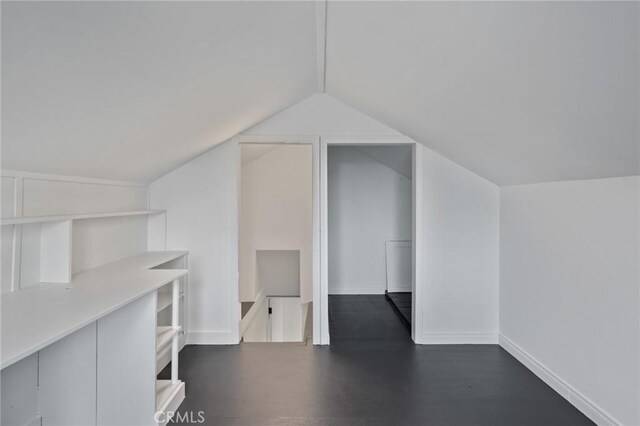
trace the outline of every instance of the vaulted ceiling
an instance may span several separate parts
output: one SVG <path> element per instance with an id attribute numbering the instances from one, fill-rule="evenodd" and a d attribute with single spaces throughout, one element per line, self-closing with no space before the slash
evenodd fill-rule
<path id="1" fill-rule="evenodd" d="M 549 2 L 330 2 L 327 13 L 326 88 L 328 93 L 409 136 L 482 176 L 500 185 L 640 174 L 640 52 L 639 3 Z"/>
<path id="2" fill-rule="evenodd" d="M 325 25 L 317 23 L 318 3 L 312 1 L 278 2 L 2 2 L 2 168 L 149 182 L 228 138 L 325 87 L 327 93 L 407 135 L 499 185 L 640 174 L 640 5 L 636 2 L 328 2 Z M 316 38 L 326 30 L 326 49 Z"/>
<path id="3" fill-rule="evenodd" d="M 248 127 L 317 92 L 315 8 L 312 2 L 42 2 L 2 3 L 2 166 L 13 169 L 137 181 L 151 181 Z"/>

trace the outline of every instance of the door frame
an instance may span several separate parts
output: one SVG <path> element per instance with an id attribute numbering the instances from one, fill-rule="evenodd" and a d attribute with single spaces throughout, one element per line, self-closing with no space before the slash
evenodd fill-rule
<path id="1" fill-rule="evenodd" d="M 317 345 L 322 344 L 329 344 L 322 341 L 321 337 L 325 331 L 328 336 L 328 329 L 323 331 L 321 326 L 324 322 L 322 316 L 328 317 L 327 298 L 323 300 L 320 296 L 320 190 L 320 156 L 319 152 L 320 138 L 316 136 L 264 136 L 240 135 L 233 138 L 236 148 L 236 184 L 237 210 L 239 215 L 240 198 L 241 161 L 240 144 L 300 144 L 312 146 L 312 225 L 313 229 L 312 246 L 312 272 L 313 294 L 313 343 Z M 236 285 L 236 290 L 239 296 L 240 288 L 239 279 L 240 275 L 238 258 Z M 239 216 L 236 225 L 236 239 L 239 249 Z M 238 309 L 236 323 L 240 328 L 241 314 L 240 309 Z M 328 326 L 328 319 L 325 324 Z"/>
<path id="2" fill-rule="evenodd" d="M 237 171 L 236 182 L 238 190 L 236 194 L 238 208 L 240 201 L 240 143 L 297 144 L 312 144 L 313 244 L 313 345 L 330 345 L 328 305 L 328 256 L 327 157 L 328 145 L 412 145 L 412 237 L 413 241 L 412 256 L 413 263 L 412 280 L 412 322 L 411 337 L 415 343 L 421 343 L 423 325 L 422 320 L 424 281 L 425 249 L 423 238 L 424 210 L 423 206 L 424 192 L 423 146 L 410 138 L 401 136 L 380 137 L 367 135 L 350 137 L 312 136 L 296 136 L 240 135 L 233 138 L 236 147 Z M 239 265 L 237 265 L 236 281 L 236 290 L 239 295 Z M 236 323 L 240 327 L 241 313 L 238 305 Z M 239 221 L 236 221 L 236 242 L 239 237 Z"/>
<path id="3" fill-rule="evenodd" d="M 322 302 L 321 322 L 322 344 L 330 344 L 328 321 L 328 180 L 328 146 L 339 146 L 376 145 L 384 146 L 405 145 L 412 146 L 412 269 L 412 317 L 411 338 L 416 343 L 420 343 L 422 332 L 423 287 L 424 278 L 423 273 L 424 269 L 423 214 L 423 149 L 422 145 L 407 137 L 392 137 L 388 138 L 368 137 L 349 138 L 345 137 L 320 137 L 320 234 L 321 238 L 320 245 L 321 249 L 320 260 L 320 279 L 319 298 Z"/>

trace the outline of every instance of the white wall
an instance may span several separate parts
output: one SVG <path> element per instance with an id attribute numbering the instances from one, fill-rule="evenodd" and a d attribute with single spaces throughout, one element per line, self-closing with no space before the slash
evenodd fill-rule
<path id="1" fill-rule="evenodd" d="M 153 209 L 167 209 L 167 250 L 182 249 L 190 251 L 189 263 L 190 269 L 188 304 L 188 343 L 227 344 L 239 342 L 239 296 L 237 287 L 238 273 L 238 245 L 237 234 L 238 212 L 237 187 L 238 169 L 237 142 L 226 142 L 166 175 L 150 185 L 150 202 Z"/>
<path id="2" fill-rule="evenodd" d="M 148 189 L 146 184 L 66 176 L 53 175 L 4 170 L 2 174 L 2 218 L 25 217 L 146 210 L 148 205 Z M 72 272 L 77 272 L 147 251 L 147 216 L 117 217 L 74 221 L 73 228 Z M 40 273 L 41 225 L 36 223 L 25 225 L 3 225 L 1 230 L 2 238 L 2 272 L 1 285 L 2 293 L 40 283 Z"/>
<path id="3" fill-rule="evenodd" d="M 300 287 L 295 294 L 301 296 L 303 303 L 311 301 L 313 296 L 312 269 L 313 230 L 312 215 L 312 146 L 292 144 L 280 146 L 253 160 L 243 164 L 241 169 L 240 228 L 239 232 L 240 293 L 241 301 L 254 301 L 259 291 L 256 270 L 256 250 L 300 250 Z M 243 156 L 255 146 L 242 144 L 241 151 Z"/>
<path id="4" fill-rule="evenodd" d="M 415 339 L 419 343 L 488 343 L 497 341 L 498 323 L 498 244 L 499 192 L 496 186 L 441 156 L 420 146 L 424 168 L 422 197 L 425 211 L 423 235 L 426 251 L 424 281 L 420 282 L 423 312 L 418 320 L 425 331 Z M 191 343 L 238 343 L 237 238 L 237 180 L 238 174 L 237 141 L 223 144 L 151 184 L 151 207 L 167 209 L 167 249 L 189 249 L 191 256 L 189 331 Z M 365 140 L 400 139 L 402 135 L 327 95 L 315 95 L 241 134 L 243 142 L 295 140 L 329 136 L 336 138 Z M 319 327 L 327 328 L 318 315 L 321 303 L 314 303 L 314 342 L 319 343 Z"/>
<path id="5" fill-rule="evenodd" d="M 385 242 L 392 240 L 412 240 L 412 182 L 392 169 L 355 148 L 347 146 L 328 146 L 328 237 L 329 294 L 384 294 L 386 282 Z M 395 149 L 403 150 L 404 146 L 399 146 Z M 376 150 L 374 146 L 368 150 Z M 386 151 L 390 147 L 383 147 Z"/>
<path id="6" fill-rule="evenodd" d="M 498 330 L 499 233 L 499 190 L 497 186 L 427 148 L 423 148 L 423 190 L 422 195 L 424 220 L 422 233 L 425 253 L 422 289 L 419 293 L 422 300 L 422 317 L 417 319 L 422 335 L 415 338 L 421 343 L 496 343 Z"/>
<path id="7" fill-rule="evenodd" d="M 640 425 L 640 389 L 639 260 L 640 177 L 632 177 L 552 183 L 507 187 L 501 190 L 500 327 L 501 343 L 598 423 Z"/>
<path id="8" fill-rule="evenodd" d="M 364 135 L 379 136 L 396 136 L 400 133 L 373 119 L 353 108 L 326 94 L 315 94 L 245 131 L 242 135 L 264 135 L 268 136 L 283 135 L 345 136 L 360 136 Z"/>

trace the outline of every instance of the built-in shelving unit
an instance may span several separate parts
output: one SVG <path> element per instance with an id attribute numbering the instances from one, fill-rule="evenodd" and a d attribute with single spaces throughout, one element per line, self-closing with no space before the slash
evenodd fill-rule
<path id="1" fill-rule="evenodd" d="M 74 424 L 76 412 L 63 407 L 93 407 L 82 412 L 83 424 L 151 424 L 153 414 L 159 411 L 164 413 L 176 411 L 185 396 L 185 384 L 178 379 L 178 355 L 181 338 L 184 334 L 184 316 L 188 270 L 178 267 L 187 264 L 187 251 L 159 252 L 144 253 L 74 274 L 71 287 L 46 285 L 4 294 L 0 302 L 2 345 L 0 349 L 0 366 L 2 370 L 3 390 L 12 390 L 3 394 L 3 415 L 8 424 L 26 407 L 21 401 L 26 400 L 40 411 L 36 423 L 45 418 L 52 424 Z M 169 350 L 171 362 L 171 380 L 157 380 L 157 366 L 149 363 L 162 350 Z M 29 394 L 21 393 L 32 383 L 38 382 L 38 393 Z M 171 314 L 170 324 L 157 323 L 167 313 Z M 163 426 L 168 416 L 162 415 L 158 424 Z M 158 312 L 158 301 L 168 305 Z M 27 419 L 21 419 L 16 424 L 30 424 Z M 65 387 L 65 393 L 58 392 L 61 384 Z M 168 292 L 172 300 L 165 300 Z M 156 380 L 154 385 L 146 380 Z"/>
<path id="2" fill-rule="evenodd" d="M 156 402 L 157 412 L 170 413 L 175 412 L 184 398 L 185 394 L 185 387 L 183 382 L 179 382 L 175 383 L 171 380 L 157 380 L 156 385 Z M 164 426 L 167 422 L 165 421 L 159 422 L 159 426 Z M 165 416 L 156 416 L 156 418 L 163 420 Z"/>
<path id="3" fill-rule="evenodd" d="M 166 212 L 163 210 L 141 210 L 139 211 L 111 212 L 98 213 L 76 214 L 64 215 L 42 216 L 11 218 L 1 219 L 0 224 L 3 225 L 17 225 L 48 222 L 55 222 L 73 220 L 78 220 L 93 219 L 115 217 L 135 216 L 161 214 Z"/>
<path id="4" fill-rule="evenodd" d="M 172 294 L 168 292 L 159 291 L 158 294 L 157 313 L 163 312 L 166 309 L 171 306 L 173 302 L 172 299 Z M 185 293 L 181 292 L 180 297 L 181 301 L 184 297 Z"/>
<path id="5" fill-rule="evenodd" d="M 175 327 L 169 326 L 161 326 L 157 327 L 156 336 L 156 350 L 159 351 L 164 348 L 167 344 L 172 342 L 174 337 L 177 336 L 182 329 L 180 326 Z"/>
<path id="6" fill-rule="evenodd" d="M 158 290 L 157 304 L 156 349 L 156 368 L 158 372 L 171 362 L 171 380 L 156 380 L 156 419 L 160 419 L 159 425 L 165 425 L 169 418 L 167 412 L 174 412 L 185 397 L 184 383 L 178 379 L 178 358 L 181 347 L 180 336 L 183 330 L 184 315 L 181 316 L 181 306 L 184 307 L 184 293 L 186 289 L 186 280 L 176 279 L 170 284 L 166 285 Z M 160 269 L 173 266 L 178 262 L 186 263 L 186 256 L 158 267 Z M 169 325 L 163 325 L 168 321 L 164 313 L 171 307 Z"/>
<path id="7" fill-rule="evenodd" d="M 3 231 L 12 226 L 18 228 L 21 236 L 21 247 L 15 251 L 20 259 L 16 265 L 22 264 L 23 273 L 16 269 L 12 276 L 11 289 L 16 290 L 44 283 L 71 284 L 74 271 L 74 222 L 99 219 L 114 218 L 122 218 L 138 216 L 148 216 L 148 222 L 149 234 L 164 242 L 165 210 L 141 210 L 136 211 L 96 213 L 8 218 L 3 218 L 0 222 L 3 227 Z M 151 249 L 164 249 L 164 244 L 150 244 Z"/>
<path id="8" fill-rule="evenodd" d="M 166 251 L 166 211 L 150 209 L 149 188 L 143 184 L 2 171 L 1 257 L 0 302 L 0 381 L 2 388 L 0 423 L 33 426 L 44 424 L 123 425 L 132 424 L 166 424 L 153 418 L 157 411 L 175 411 L 185 397 L 185 384 L 177 379 L 178 353 L 186 342 L 188 251 Z M 158 380 L 158 369 L 172 361 L 170 380 Z"/>
<path id="9" fill-rule="evenodd" d="M 74 276 L 70 288 L 58 286 L 43 286 L 29 290 L 10 292 L 2 295 L 1 304 L 2 320 L 0 327 L 2 342 L 0 349 L 0 368 L 6 367 L 87 325 L 142 296 L 166 285 L 170 285 L 189 273 L 187 269 L 154 269 L 159 265 L 186 256 L 187 252 L 176 251 L 174 252 L 149 252 L 81 272 Z"/>

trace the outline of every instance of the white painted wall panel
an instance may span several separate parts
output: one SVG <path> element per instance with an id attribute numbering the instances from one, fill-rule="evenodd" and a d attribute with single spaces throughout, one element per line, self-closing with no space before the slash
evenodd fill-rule
<path id="1" fill-rule="evenodd" d="M 97 343 L 97 392 L 98 396 L 97 413 L 97 425 L 102 426 L 132 426 L 136 425 L 147 426 L 154 424 L 156 383 L 156 293 L 153 292 L 98 320 L 97 327 L 98 338 Z"/>
<path id="2" fill-rule="evenodd" d="M 352 108 L 333 97 L 326 94 L 315 94 L 288 108 L 247 130 L 242 134 L 249 135 L 343 135 L 400 135 L 400 133 Z"/>
<path id="3" fill-rule="evenodd" d="M 39 411 L 43 418 L 43 424 L 47 426 L 94 425 L 96 421 L 96 323 L 92 323 L 40 351 L 39 376 Z"/>
<path id="4" fill-rule="evenodd" d="M 501 190 L 500 332 L 586 399 L 590 400 L 617 424 L 640 425 L 640 326 L 639 321 L 640 245 L 640 176 L 507 187 Z"/>
<path id="5" fill-rule="evenodd" d="M 152 209 L 167 209 L 167 249 L 184 249 L 190 251 L 189 262 L 190 267 L 188 311 L 189 338 L 192 343 L 237 343 L 239 339 L 239 298 L 237 286 L 238 272 L 238 253 L 237 230 L 238 215 L 237 186 L 238 169 L 237 144 L 228 141 L 161 178 L 150 186 Z"/>
<path id="6" fill-rule="evenodd" d="M 32 223 L 34 224 L 22 225 L 22 235 L 20 255 L 20 276 L 19 287 L 23 288 L 40 283 L 40 267 L 41 245 L 41 223 Z"/>
<path id="7" fill-rule="evenodd" d="M 36 418 L 37 414 L 38 354 L 36 353 L 2 370 L 0 374 L 1 398 L 1 402 L 0 423 L 4 426 L 22 426 L 27 425 Z"/>
<path id="8" fill-rule="evenodd" d="M 498 320 L 499 242 L 499 187 L 434 152 L 425 148 L 423 152 L 424 165 L 423 196 L 423 232 L 425 255 L 424 282 L 419 283 L 422 287 L 422 318 L 417 318 L 421 323 L 422 336 L 416 336 L 421 343 L 497 343 Z"/>
<path id="9" fill-rule="evenodd" d="M 300 296 L 300 251 L 296 250 L 257 250 L 256 255 L 256 280 L 260 287 L 260 292 L 264 292 L 265 296 Z M 311 296 L 311 288 L 309 288 L 308 296 Z"/>
<path id="10" fill-rule="evenodd" d="M 13 243 L 13 234 L 15 225 L 6 225 L 0 227 L 1 250 L 1 260 L 0 269 L 1 275 L 0 280 L 0 293 L 11 291 L 12 287 L 12 275 Z"/>
<path id="11" fill-rule="evenodd" d="M 108 212 L 143 210 L 147 209 L 147 187 L 123 186 L 39 179 L 24 178 L 24 197 L 23 202 L 24 216 L 40 216 L 62 214 Z"/>
<path id="12" fill-rule="evenodd" d="M 106 218 L 74 221 L 73 228 L 73 248 L 72 269 L 73 273 L 98 266 L 147 251 L 147 216 L 130 216 L 126 217 Z"/>
<path id="13" fill-rule="evenodd" d="M 1 206 L 1 218 L 7 218 L 14 217 L 14 210 L 15 202 L 14 204 L 15 188 L 15 178 L 8 176 L 2 176 L 0 179 L 0 188 L 1 196 L 0 200 Z"/>
<path id="14" fill-rule="evenodd" d="M 358 150 L 351 147 L 328 146 L 328 190 L 329 252 L 328 256 L 329 268 L 329 294 L 383 294 L 386 288 L 385 245 L 388 240 L 412 240 L 412 181 L 392 169 Z"/>
<path id="15" fill-rule="evenodd" d="M 302 341 L 302 310 L 301 299 L 298 297 L 269 297 L 268 302 L 271 312 L 269 320 L 269 342 L 298 342 Z"/>
<path id="16" fill-rule="evenodd" d="M 385 246 L 386 248 L 386 266 L 387 290 L 390 292 L 412 292 L 412 255 L 413 253 L 411 241 L 387 241 Z"/>
<path id="17" fill-rule="evenodd" d="M 293 144 L 281 146 L 242 166 L 241 175 L 240 226 L 239 230 L 240 252 L 240 292 L 242 301 L 253 301 L 261 289 L 256 280 L 257 250 L 296 250 L 300 252 L 299 279 L 299 287 L 295 294 L 300 295 L 304 301 L 312 301 L 312 247 L 313 232 L 312 199 L 312 145 Z M 241 145 L 242 154 L 250 153 L 256 145 Z"/>

